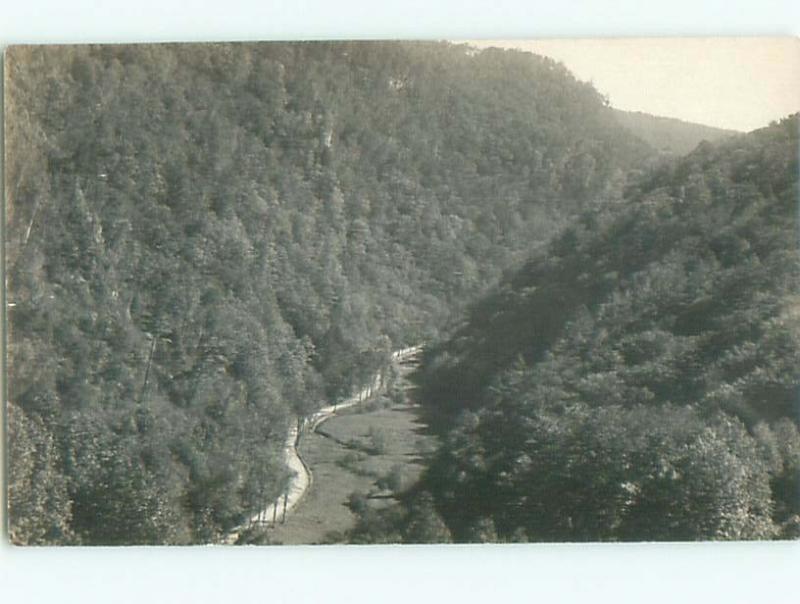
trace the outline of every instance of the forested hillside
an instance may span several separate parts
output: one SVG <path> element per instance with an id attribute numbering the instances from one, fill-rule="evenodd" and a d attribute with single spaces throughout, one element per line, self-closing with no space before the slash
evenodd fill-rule
<path id="1" fill-rule="evenodd" d="M 736 134 L 736 131 L 717 128 L 672 118 L 652 115 L 642 112 L 615 110 L 614 114 L 618 122 L 625 128 L 658 151 L 681 156 L 693 151 L 702 141 L 717 142 Z"/>
<path id="2" fill-rule="evenodd" d="M 442 326 L 584 207 L 620 199 L 629 167 L 648 158 L 651 149 L 619 127 L 599 94 L 554 62 L 530 54 L 433 43 L 272 43 L 264 44 L 50 47 L 13 47 L 5 56 L 9 412 L 11 537 L 19 543 L 183 543 L 212 541 L 282 490 L 288 477 L 280 453 L 289 424 L 323 402 L 348 394 L 387 362 L 390 349 L 432 339 Z"/>
<path id="3" fill-rule="evenodd" d="M 798 195 L 798 115 L 767 128 L 732 138 L 718 145 L 703 144 L 687 157 L 655 171 L 627 193 L 627 204 L 591 209 L 473 309 L 447 342 L 428 352 L 421 397 L 446 440 L 428 471 L 426 488 L 434 494 L 435 514 L 457 540 L 661 540 L 786 538 L 800 535 L 800 439 L 798 435 L 800 368 L 800 309 L 796 214 Z"/>

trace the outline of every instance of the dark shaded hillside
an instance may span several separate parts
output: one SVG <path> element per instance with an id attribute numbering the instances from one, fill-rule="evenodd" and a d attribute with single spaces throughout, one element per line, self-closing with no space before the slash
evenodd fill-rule
<path id="1" fill-rule="evenodd" d="M 705 143 L 685 158 L 659 169 L 628 193 L 628 204 L 590 211 L 479 304 L 449 340 L 429 352 L 422 379 L 424 400 L 446 439 L 427 477 L 439 510 L 457 539 L 474 540 L 486 534 L 521 540 L 742 539 L 797 536 L 800 525 L 800 398 L 800 339 L 796 210 L 798 195 L 798 116 L 716 146 Z"/>
<path id="2" fill-rule="evenodd" d="M 712 142 L 717 142 L 737 134 L 737 132 L 684 121 L 678 119 L 652 115 L 641 112 L 626 111 L 614 109 L 614 115 L 620 125 L 638 137 L 656 150 L 682 156 L 692 151 L 703 141 Z"/>
<path id="3" fill-rule="evenodd" d="M 19 542 L 150 543 L 209 542 L 281 491 L 287 479 L 280 452 L 288 424 L 328 399 L 346 395 L 387 362 L 390 349 L 434 337 L 438 328 L 584 206 L 618 199 L 628 170 L 651 151 L 619 127 L 598 93 L 553 62 L 530 54 L 430 43 L 278 43 L 262 44 L 48 47 L 17 47 L 6 54 L 7 264 L 10 340 L 11 535 Z M 46 478 L 49 490 L 33 487 Z"/>

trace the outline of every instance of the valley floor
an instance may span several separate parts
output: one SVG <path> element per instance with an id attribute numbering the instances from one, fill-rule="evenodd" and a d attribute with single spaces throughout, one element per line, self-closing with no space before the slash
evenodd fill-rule
<path id="1" fill-rule="evenodd" d="M 318 432 L 304 434 L 299 449 L 301 455 L 313 473 L 313 483 L 303 499 L 287 518 L 285 524 L 278 523 L 276 527 L 266 529 L 269 543 L 302 544 L 340 541 L 344 532 L 354 527 L 356 518 L 348 506 L 348 499 L 353 492 L 366 495 L 369 506 L 386 505 L 394 501 L 391 488 L 382 488 L 377 484 L 381 478 L 392 476 L 395 480 L 387 480 L 395 487 L 406 488 L 417 481 L 422 470 L 422 456 L 434 448 L 434 439 L 419 420 L 417 408 L 411 404 L 397 405 L 387 408 L 378 408 L 373 404 L 333 417 L 318 428 Z"/>

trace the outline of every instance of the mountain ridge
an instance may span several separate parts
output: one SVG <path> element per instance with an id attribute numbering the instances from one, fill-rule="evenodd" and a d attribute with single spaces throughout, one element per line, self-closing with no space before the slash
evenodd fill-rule
<path id="1" fill-rule="evenodd" d="M 744 134 L 735 130 L 720 128 L 676 118 L 651 114 L 643 111 L 631 110 L 624 110 L 613 108 L 614 116 L 620 124 L 656 150 L 677 155 L 685 155 L 692 151 L 703 141 L 716 142 L 732 136 Z"/>

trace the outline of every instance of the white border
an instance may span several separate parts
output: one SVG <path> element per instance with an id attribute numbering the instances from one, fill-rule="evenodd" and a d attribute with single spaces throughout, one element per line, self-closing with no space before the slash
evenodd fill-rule
<path id="1" fill-rule="evenodd" d="M 800 6 L 792 0 L 675 0 L 649 4 L 638 0 L 497 0 L 493 2 L 473 0 L 214 0 L 139 0 L 133 1 L 73 0 L 65 3 L 58 0 L 0 0 L 0 44 L 28 43 L 243 40 L 323 38 L 445 38 L 449 39 L 616 36 L 800 35 Z"/>

